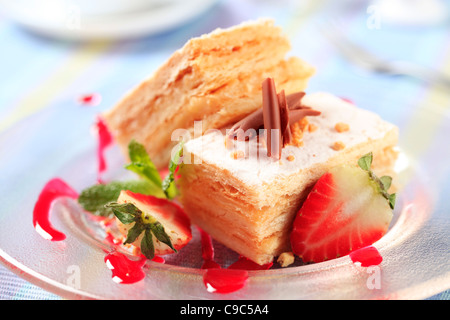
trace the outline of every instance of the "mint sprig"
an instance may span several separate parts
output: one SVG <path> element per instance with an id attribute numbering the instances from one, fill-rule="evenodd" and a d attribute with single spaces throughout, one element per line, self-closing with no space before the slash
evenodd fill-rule
<path id="1" fill-rule="evenodd" d="M 167 245 L 175 252 L 178 252 L 173 246 L 170 238 L 166 232 L 162 224 L 155 219 L 154 217 L 147 213 L 142 212 L 141 210 L 131 203 L 122 203 L 112 202 L 104 206 L 110 208 L 116 217 L 124 224 L 129 224 L 134 223 L 133 227 L 128 231 L 126 241 L 125 239 L 124 244 L 135 242 L 143 232 L 144 234 L 141 240 L 140 246 L 142 254 L 149 259 L 153 259 L 155 254 L 153 239 L 153 235 L 158 240 Z"/>
<path id="2" fill-rule="evenodd" d="M 391 209 L 394 209 L 396 200 L 396 193 L 389 194 L 388 191 L 390 187 L 393 179 L 389 176 L 383 176 L 379 178 L 375 175 L 371 169 L 373 159 L 373 155 L 371 151 L 370 153 L 364 155 L 358 160 L 358 164 L 361 169 L 368 172 L 370 178 L 377 183 L 380 193 L 385 197 L 389 204 Z"/>
<path id="3" fill-rule="evenodd" d="M 152 183 L 156 186 L 160 188 L 162 187 L 162 180 L 158 171 L 153 163 L 150 158 L 144 146 L 133 139 L 128 146 L 128 150 L 129 156 L 131 163 L 126 165 L 125 169 L 129 170 L 135 173 L 142 178 Z"/>
<path id="4" fill-rule="evenodd" d="M 156 167 L 151 160 L 144 146 L 133 139 L 128 146 L 128 151 L 130 163 L 124 166 L 124 168 L 137 174 L 140 179 L 124 181 L 115 181 L 105 184 L 96 184 L 81 191 L 78 201 L 83 209 L 97 216 L 109 217 L 113 216 L 113 212 L 110 207 L 104 206 L 109 203 L 117 200 L 122 190 L 127 190 L 146 195 L 152 195 L 161 198 L 173 199 L 178 193 L 174 181 L 174 173 L 182 156 L 182 146 L 176 152 L 169 166 L 169 174 L 163 181 Z"/>

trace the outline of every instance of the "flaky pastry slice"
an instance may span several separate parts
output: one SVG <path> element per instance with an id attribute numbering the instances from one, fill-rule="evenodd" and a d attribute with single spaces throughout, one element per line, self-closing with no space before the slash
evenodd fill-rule
<path id="1" fill-rule="evenodd" d="M 292 126 L 292 142 L 283 148 L 279 161 L 267 155 L 267 150 L 263 140 L 254 138 L 247 140 L 234 142 L 231 148 L 226 134 L 222 131 L 214 131 L 187 142 L 184 147 L 185 159 L 192 159 L 181 167 L 179 185 L 181 192 L 180 200 L 191 221 L 208 233 L 215 239 L 242 255 L 262 265 L 270 262 L 282 253 L 290 250 L 289 238 L 294 217 L 315 182 L 332 167 L 343 164 L 356 164 L 358 159 L 365 154 L 372 152 L 374 156 L 373 170 L 381 176 L 386 174 L 391 175 L 397 153 L 395 148 L 398 137 L 398 127 L 382 119 L 374 113 L 367 111 L 328 93 L 314 93 L 305 95 L 301 103 L 320 112 L 317 116 L 304 118 Z"/>

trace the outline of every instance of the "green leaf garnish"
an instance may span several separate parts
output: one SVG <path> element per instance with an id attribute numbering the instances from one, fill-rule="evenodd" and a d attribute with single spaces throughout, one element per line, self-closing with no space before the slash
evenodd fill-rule
<path id="1" fill-rule="evenodd" d="M 181 161 L 183 154 L 183 150 L 184 142 L 182 141 L 181 143 L 177 145 L 177 149 L 174 154 L 169 165 L 169 173 L 165 178 L 162 183 L 162 187 L 163 191 L 168 199 L 172 199 L 176 196 L 178 192 L 176 188 L 174 180 L 175 180 L 174 175 L 175 172 L 178 167 L 182 165 Z"/>
<path id="2" fill-rule="evenodd" d="M 389 202 L 391 209 L 394 209 L 396 200 L 396 194 L 394 193 L 392 194 L 390 194 L 389 197 Z"/>
<path id="3" fill-rule="evenodd" d="M 366 171 L 370 171 L 370 168 L 372 163 L 373 157 L 372 153 L 369 153 L 363 156 L 358 160 L 358 164 L 362 169 Z"/>
<path id="4" fill-rule="evenodd" d="M 373 159 L 373 155 L 371 152 L 359 158 L 358 163 L 359 167 L 365 171 L 367 171 L 370 178 L 377 183 L 378 187 L 380 193 L 385 197 L 389 204 L 391 209 L 394 209 L 395 205 L 396 195 L 395 193 L 389 195 L 388 191 L 392 183 L 392 178 L 388 176 L 383 176 L 379 178 L 375 175 L 371 169 Z"/>
<path id="5" fill-rule="evenodd" d="M 108 217 L 113 214 L 111 208 L 104 207 L 106 204 L 117 200 L 122 190 L 129 190 L 133 192 L 148 195 L 153 195 L 162 198 L 165 196 L 161 189 L 156 187 L 151 183 L 145 180 L 132 180 L 128 181 L 114 181 L 107 184 L 100 184 L 94 185 L 83 190 L 80 194 L 78 201 L 83 208 L 85 210 L 99 216 Z"/>
<path id="6" fill-rule="evenodd" d="M 151 182 L 156 186 L 161 188 L 162 184 L 162 181 L 159 173 L 155 166 L 151 160 L 144 146 L 140 144 L 133 139 L 129 144 L 128 148 L 129 156 L 131 163 L 125 166 L 125 168 L 137 174 L 141 177 Z"/>
<path id="7" fill-rule="evenodd" d="M 389 190 L 390 187 L 392 182 L 392 178 L 389 176 L 382 176 L 380 179 L 380 180 L 383 185 L 385 191 Z"/>
<path id="8" fill-rule="evenodd" d="M 166 232 L 162 224 L 149 214 L 148 213 L 144 213 L 132 203 L 125 203 L 121 204 L 116 202 L 112 202 L 104 206 L 111 209 L 114 214 L 122 223 L 127 224 L 135 223 L 129 231 L 128 231 L 126 239 L 123 244 L 132 243 L 144 232 L 144 235 L 141 241 L 141 252 L 149 259 L 153 259 L 154 255 L 153 235 L 161 242 L 167 245 L 175 252 L 177 252 L 173 246 L 170 237 Z"/>
<path id="9" fill-rule="evenodd" d="M 171 161 L 169 167 L 169 175 L 162 181 L 160 174 L 151 160 L 144 146 L 133 140 L 128 145 L 129 156 L 131 163 L 127 164 L 125 168 L 137 174 L 141 179 L 125 181 L 115 181 L 105 184 L 98 184 L 82 190 L 78 200 L 83 209 L 97 216 L 109 217 L 113 216 L 113 212 L 111 208 L 104 205 L 117 200 L 122 190 L 128 190 L 137 193 L 163 198 L 173 199 L 178 193 L 174 181 L 174 173 L 181 159 L 183 149 L 182 144 Z"/>

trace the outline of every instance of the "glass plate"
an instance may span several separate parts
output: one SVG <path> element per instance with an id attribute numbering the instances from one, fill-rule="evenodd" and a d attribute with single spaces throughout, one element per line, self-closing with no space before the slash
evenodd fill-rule
<path id="1" fill-rule="evenodd" d="M 449 115 L 437 106 L 429 108 L 420 115 L 421 125 L 416 133 L 399 124 L 401 135 L 405 129 L 408 134 L 401 139 L 397 181 L 403 185 L 398 197 L 394 219 L 387 234 L 374 245 L 383 257 L 382 264 L 372 267 L 361 267 L 347 256 L 321 263 L 258 271 L 249 271 L 249 280 L 243 289 L 228 294 L 207 292 L 202 280 L 201 259 L 199 237 L 194 231 L 194 239 L 177 255 L 168 256 L 165 264 L 148 261 L 145 267 L 146 277 L 142 281 L 132 284 L 120 284 L 113 281 L 111 271 L 104 262 L 105 252 L 111 248 L 104 242 L 97 222 L 81 211 L 75 201 L 68 199 L 57 200 L 51 212 L 51 222 L 56 229 L 62 231 L 67 237 L 64 241 L 56 242 L 45 240 L 34 229 L 32 223 L 32 210 L 39 193 L 47 181 L 54 177 L 62 178 L 78 191 L 97 182 L 96 141 L 90 129 L 99 110 L 64 102 L 49 108 L 24 120 L 0 136 L 1 203 L 0 222 L 0 261 L 21 277 L 49 291 L 68 299 L 328 299 L 423 299 L 450 288 L 450 227 L 448 195 L 450 190 L 449 167 L 450 151 L 447 140 L 450 135 Z M 123 172 L 121 168 L 124 161 L 114 146 L 108 150 L 109 168 L 104 180 L 115 178 Z M 237 258 L 235 254 L 215 242 L 218 262 L 225 265 Z M 417 139 L 427 137 L 427 127 L 437 132 L 432 140 L 420 143 Z"/>

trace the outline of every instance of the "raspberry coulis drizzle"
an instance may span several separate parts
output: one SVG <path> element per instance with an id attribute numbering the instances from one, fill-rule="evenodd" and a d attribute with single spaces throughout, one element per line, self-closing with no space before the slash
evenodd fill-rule
<path id="1" fill-rule="evenodd" d="M 208 234 L 198 227 L 201 236 L 201 240 L 203 264 L 201 268 L 206 270 L 203 276 L 203 282 L 208 292 L 220 293 L 224 294 L 234 292 L 243 288 L 246 284 L 248 280 L 248 270 L 267 270 L 274 264 L 271 263 L 263 265 L 259 265 L 252 261 L 242 256 L 235 262 L 225 269 L 222 268 L 218 263 L 214 261 L 214 249 L 211 238 Z"/>
<path id="2" fill-rule="evenodd" d="M 97 183 L 103 183 L 102 174 L 107 170 L 107 164 L 105 156 L 105 152 L 108 147 L 113 143 L 113 137 L 106 125 L 103 119 L 99 115 L 96 122 L 96 127 L 98 135 L 97 158 L 98 169 L 97 172 L 98 176 L 97 177 Z"/>
<path id="3" fill-rule="evenodd" d="M 67 198 L 78 199 L 78 193 L 60 178 L 54 178 L 48 181 L 42 190 L 34 207 L 33 212 L 33 225 L 37 232 L 47 240 L 56 241 L 61 241 L 66 238 L 65 234 L 55 229 L 50 222 L 50 213 L 52 205 L 58 198 Z"/>

